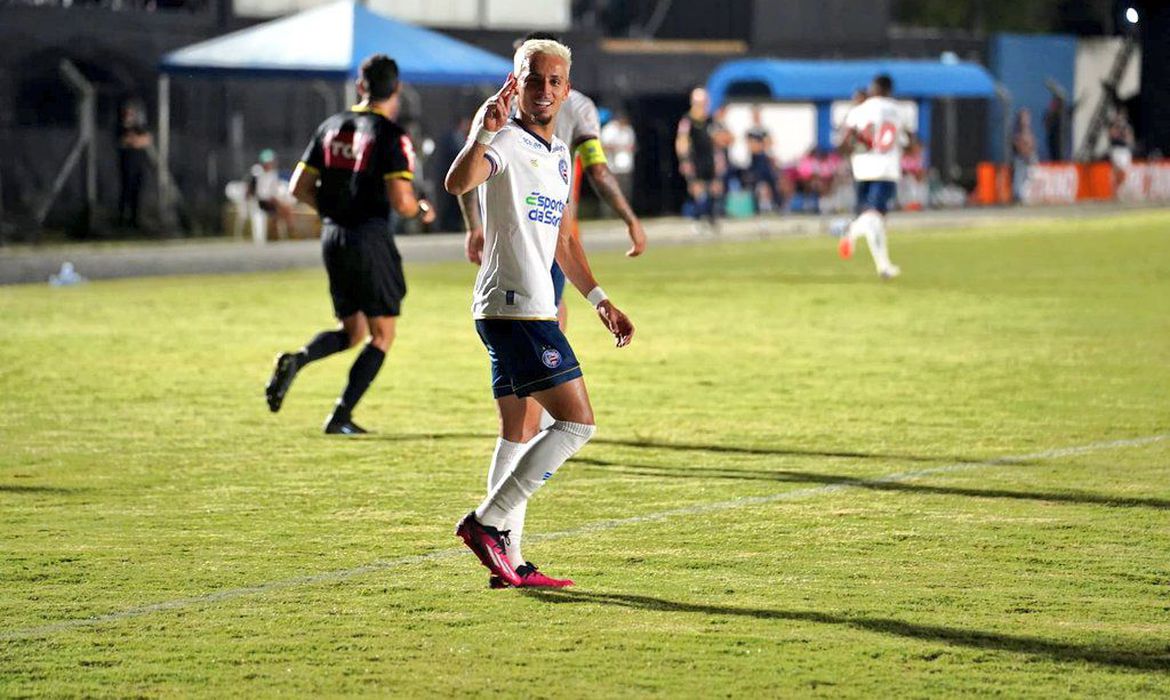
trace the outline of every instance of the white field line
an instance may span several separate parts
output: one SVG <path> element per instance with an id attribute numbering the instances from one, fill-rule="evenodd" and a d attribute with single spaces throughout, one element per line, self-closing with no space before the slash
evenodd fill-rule
<path id="1" fill-rule="evenodd" d="M 787 501 L 793 501 L 847 490 L 864 488 L 870 484 L 897 483 L 934 475 L 1008 465 L 1023 461 L 1058 458 L 1108 450 L 1148 445 L 1170 439 L 1170 433 L 1137 438 L 1087 444 L 994 459 L 981 462 L 964 462 L 912 471 L 894 473 L 868 480 L 803 488 L 766 496 L 744 497 L 709 503 L 704 503 L 642 515 L 594 522 L 570 530 L 529 536 L 529 541 L 546 541 L 563 539 L 612 530 L 620 527 Z M 130 619 L 167 611 L 211 604 L 284 590 L 340 581 L 367 574 L 381 572 L 416 564 L 470 555 L 465 548 L 460 547 L 375 562 L 357 567 L 289 578 L 160 602 L 89 617 L 66 620 L 39 626 L 0 631 L 0 641 L 46 636 L 60 632 Z"/>

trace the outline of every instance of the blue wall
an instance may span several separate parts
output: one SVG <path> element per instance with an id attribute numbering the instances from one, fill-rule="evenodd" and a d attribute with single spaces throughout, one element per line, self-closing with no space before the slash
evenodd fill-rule
<path id="1" fill-rule="evenodd" d="M 1049 154 L 1044 127 L 1044 115 L 1052 96 L 1044 82 L 1050 77 L 1063 87 L 1071 100 L 1075 96 L 1074 85 L 1076 51 L 1077 43 L 1075 37 L 1062 35 L 1031 35 L 997 34 L 992 37 L 989 48 L 989 71 L 1010 93 L 1014 112 L 1025 106 L 1031 110 L 1033 131 L 1040 160 L 1071 159 L 1071 119 L 1066 118 L 1064 138 L 1065 154 Z M 988 126 L 988 159 L 999 161 L 1004 153 L 1004 140 L 1002 104 L 997 100 L 992 102 L 991 116 Z"/>

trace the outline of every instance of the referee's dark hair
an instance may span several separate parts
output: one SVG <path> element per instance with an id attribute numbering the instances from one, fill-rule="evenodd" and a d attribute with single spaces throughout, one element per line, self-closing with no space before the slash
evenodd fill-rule
<path id="1" fill-rule="evenodd" d="M 893 79 L 887 74 L 883 73 L 876 76 L 873 82 L 879 93 L 883 96 L 888 96 L 892 94 L 893 88 Z"/>
<path id="2" fill-rule="evenodd" d="M 360 76 L 370 100 L 379 101 L 387 99 L 394 95 L 399 85 L 399 73 L 397 63 L 385 54 L 373 54 L 362 62 L 360 69 Z"/>

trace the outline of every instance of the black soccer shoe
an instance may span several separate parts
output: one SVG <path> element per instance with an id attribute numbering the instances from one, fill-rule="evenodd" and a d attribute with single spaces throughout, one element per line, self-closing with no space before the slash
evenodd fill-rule
<path id="1" fill-rule="evenodd" d="M 329 417 L 324 427 L 325 434 L 353 435 L 366 434 L 368 431 L 354 423 L 350 418 L 342 416 L 337 416 L 334 414 Z"/>
<path id="2" fill-rule="evenodd" d="M 299 369 L 299 364 L 294 354 L 290 353 L 283 353 L 277 356 L 273 372 L 265 390 L 267 401 L 271 412 L 278 412 L 289 389 Z"/>

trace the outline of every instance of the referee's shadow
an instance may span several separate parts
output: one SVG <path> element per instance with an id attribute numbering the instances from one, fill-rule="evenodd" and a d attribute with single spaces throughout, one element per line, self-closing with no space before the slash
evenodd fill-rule
<path id="1" fill-rule="evenodd" d="M 1060 662 L 1077 661 L 1106 666 L 1141 670 L 1170 671 L 1170 659 L 1162 648 L 1129 648 L 1117 646 L 1081 645 L 1029 636 L 1005 634 L 972 629 L 915 623 L 885 618 L 840 615 L 812 611 L 741 607 L 684 602 L 649 596 L 569 590 L 524 589 L 523 593 L 529 598 L 551 604 L 599 605 L 657 612 L 739 617 L 768 621 L 807 623 L 842 626 L 875 633 L 980 650 L 1002 651 L 1046 657 Z"/>
<path id="2" fill-rule="evenodd" d="M 1009 499 L 1120 507 L 1141 507 L 1170 511 L 1170 500 L 1163 499 L 1080 492 L 1047 492 L 931 485 L 907 480 L 868 479 L 854 476 L 779 469 L 746 469 L 734 467 L 685 467 L 652 465 L 610 461 L 586 457 L 574 457 L 571 462 L 590 467 L 599 467 L 606 471 L 652 478 L 738 480 L 845 486 L 870 490 L 995 499 Z M 972 464 L 1007 465 L 1022 464 L 1018 462 L 995 461 L 991 462 L 971 462 Z"/>

